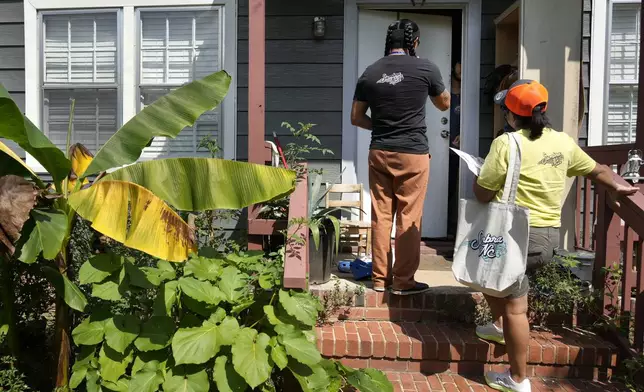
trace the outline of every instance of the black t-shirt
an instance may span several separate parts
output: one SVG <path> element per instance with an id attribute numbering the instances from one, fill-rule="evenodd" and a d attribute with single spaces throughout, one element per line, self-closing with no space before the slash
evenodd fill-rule
<path id="1" fill-rule="evenodd" d="M 425 154 L 429 152 L 428 140 L 426 134 L 425 112 L 428 95 L 434 97 L 439 96 L 445 89 L 439 69 L 435 64 L 428 60 L 405 55 L 391 55 L 382 58 L 367 68 L 357 83 L 354 100 L 368 103 L 371 113 L 373 128 L 372 132 L 371 149 L 375 149 L 402 153 Z"/>

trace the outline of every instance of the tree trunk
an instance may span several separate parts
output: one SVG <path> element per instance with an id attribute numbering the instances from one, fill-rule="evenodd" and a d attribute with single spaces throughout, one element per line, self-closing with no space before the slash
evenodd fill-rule
<path id="1" fill-rule="evenodd" d="M 56 305 L 56 319 L 54 341 L 54 349 L 57 355 L 56 366 L 56 388 L 64 388 L 68 386 L 70 365 L 71 349 L 69 326 L 69 308 L 62 297 L 57 296 Z M 67 265 L 66 261 L 68 258 L 66 253 L 67 247 L 65 246 L 62 253 L 57 256 L 56 261 L 60 273 L 67 276 Z"/>
<path id="2" fill-rule="evenodd" d="M 16 330 L 14 306 L 14 295 L 10 260 L 7 255 L 0 251 L 0 296 L 3 306 L 3 312 L 5 321 L 8 327 L 7 336 L 7 341 L 10 352 L 12 356 L 17 357 L 18 353 L 18 338 L 16 334 Z"/>

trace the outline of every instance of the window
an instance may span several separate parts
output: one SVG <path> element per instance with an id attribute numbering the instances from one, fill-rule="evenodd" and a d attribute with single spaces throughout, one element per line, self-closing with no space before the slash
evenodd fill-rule
<path id="1" fill-rule="evenodd" d="M 605 144 L 621 144 L 634 142 L 635 138 L 638 90 L 639 60 L 640 14 L 641 4 L 632 2 L 621 2 L 613 1 L 610 23 L 609 45 L 608 90 L 607 119 L 605 139 Z"/>
<path id="2" fill-rule="evenodd" d="M 175 10 L 164 11 L 140 10 L 140 61 L 139 76 L 140 110 L 170 91 L 185 84 L 208 75 L 221 69 L 221 14 L 219 8 Z M 183 130 L 176 139 L 168 139 L 164 137 L 157 137 L 144 153 L 144 157 L 151 158 L 162 156 L 207 156 L 209 152 L 198 148 L 200 142 L 206 135 L 220 141 L 221 107 L 201 116 L 194 126 Z"/>
<path id="3" fill-rule="evenodd" d="M 72 125 L 71 142 L 84 144 L 91 151 L 96 152 L 115 132 L 119 125 L 118 27 L 117 14 L 114 10 L 110 12 L 86 13 L 79 12 L 47 14 L 43 15 L 43 102 L 44 131 L 56 146 L 64 150 L 66 145 L 70 117 L 71 101 L 75 100 L 74 120 Z"/>

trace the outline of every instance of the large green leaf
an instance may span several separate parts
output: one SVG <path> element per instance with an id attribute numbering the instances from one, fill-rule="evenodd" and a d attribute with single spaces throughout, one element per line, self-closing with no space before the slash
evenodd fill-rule
<path id="1" fill-rule="evenodd" d="M 87 300 L 84 295 L 76 285 L 58 271 L 50 267 L 43 267 L 43 273 L 48 280 L 54 287 L 58 295 L 62 297 L 66 304 L 73 309 L 82 312 L 87 304 Z"/>
<path id="2" fill-rule="evenodd" d="M 177 300 L 177 290 L 179 285 L 178 281 L 171 281 L 166 283 L 161 286 L 153 304 L 154 315 L 159 316 L 170 316 L 172 312 L 172 309 Z"/>
<path id="3" fill-rule="evenodd" d="M 183 277 L 179 279 L 179 285 L 183 293 L 195 300 L 212 305 L 218 305 L 221 301 L 226 299 L 226 298 L 219 288 L 208 282 L 202 281 L 189 277 Z"/>
<path id="4" fill-rule="evenodd" d="M 73 340 L 76 345 L 95 345 L 100 343 L 103 341 L 105 333 L 105 327 L 106 321 L 93 321 L 89 318 L 85 318 L 72 332 L 72 336 Z"/>
<path id="5" fill-rule="evenodd" d="M 211 158 L 168 158 L 138 163 L 115 171 L 103 178 L 107 181 L 125 181 L 140 185 L 179 210 L 188 211 L 200 211 L 220 209 L 239 209 L 250 205 L 285 196 L 294 190 L 296 175 L 294 171 L 249 163 Z"/>
<path id="6" fill-rule="evenodd" d="M 131 374 L 135 376 L 138 372 L 151 371 L 159 371 L 165 376 L 166 371 L 166 367 L 168 360 L 168 354 L 169 354 L 167 350 L 160 350 L 162 351 L 145 352 L 139 353 L 135 359 L 131 370 Z"/>
<path id="7" fill-rule="evenodd" d="M 79 271 L 79 282 L 82 284 L 98 283 L 102 282 L 114 272 L 120 269 L 123 263 L 123 257 L 112 253 L 108 253 L 104 254 L 99 254 L 92 257 L 82 265 Z"/>
<path id="8" fill-rule="evenodd" d="M 104 379 L 102 380 L 101 384 L 106 392 L 129 392 L 129 387 L 130 381 L 126 378 L 121 378 L 115 382 L 108 381 Z"/>
<path id="9" fill-rule="evenodd" d="M 273 337 L 270 342 L 271 348 L 271 358 L 276 365 L 282 370 L 288 366 L 288 358 L 285 350 L 283 346 L 279 343 L 275 337 Z"/>
<path id="10" fill-rule="evenodd" d="M 87 364 L 73 371 L 72 375 L 69 382 L 70 386 L 72 389 L 76 389 L 86 377 L 88 369 L 88 368 Z"/>
<path id="11" fill-rule="evenodd" d="M 308 293 L 303 293 L 291 292 L 284 290 L 280 290 L 279 295 L 279 300 L 285 311 L 302 323 L 309 326 L 314 326 L 317 320 L 317 317 L 322 308 L 319 300 Z"/>
<path id="12" fill-rule="evenodd" d="M 162 349 L 170 345 L 171 340 L 174 329 L 174 322 L 171 317 L 160 316 L 156 317 L 153 317 L 143 324 L 141 332 L 135 343 L 137 349 L 144 352 L 158 350 Z"/>
<path id="13" fill-rule="evenodd" d="M 86 386 L 87 392 L 101 392 L 101 390 L 99 382 L 99 375 L 97 371 L 93 369 L 89 369 L 87 372 L 86 379 Z"/>
<path id="14" fill-rule="evenodd" d="M 240 331 L 239 323 L 235 317 L 227 316 L 219 325 L 217 330 L 218 332 L 218 343 L 222 346 L 229 346 L 234 344 L 238 335 Z"/>
<path id="15" fill-rule="evenodd" d="M 232 347 L 233 363 L 235 371 L 242 376 L 249 385 L 254 388 L 266 381 L 270 376 L 272 370 L 272 366 L 269 361 L 269 347 L 270 337 L 263 333 L 258 333 L 255 329 L 245 328 L 240 331 L 235 342 Z"/>
<path id="16" fill-rule="evenodd" d="M 191 257 L 186 263 L 184 269 L 184 275 L 191 275 L 200 280 L 207 280 L 214 281 L 218 279 L 222 272 L 222 261 L 218 259 L 214 259 L 202 257 Z"/>
<path id="17" fill-rule="evenodd" d="M 362 392 L 393 392 L 393 386 L 385 374 L 378 370 L 368 368 L 366 369 L 360 369 L 353 372 L 348 375 L 347 378 L 348 383 Z"/>
<path id="18" fill-rule="evenodd" d="M 330 390 L 331 381 L 328 374 L 324 368 L 319 365 L 311 367 L 292 360 L 289 364 L 289 368 L 301 386 L 303 392 L 326 392 Z"/>
<path id="19" fill-rule="evenodd" d="M 309 342 L 304 334 L 300 331 L 296 329 L 291 325 L 278 325 L 275 329 L 279 336 L 278 340 L 284 347 L 289 356 L 290 356 L 302 363 L 308 365 L 317 365 L 322 359 L 315 343 Z"/>
<path id="20" fill-rule="evenodd" d="M 231 303 L 234 303 L 247 294 L 247 283 L 248 275 L 243 274 L 235 267 L 230 266 L 225 268 L 224 268 L 219 285 L 220 290 L 224 293 L 227 301 Z"/>
<path id="21" fill-rule="evenodd" d="M 148 370 L 139 372 L 133 376 L 129 384 L 129 392 L 156 392 L 161 384 L 163 383 L 164 379 L 163 374 L 159 371 L 155 371 Z"/>
<path id="22" fill-rule="evenodd" d="M 116 274 L 106 281 L 102 283 L 97 283 L 92 285 L 92 297 L 99 298 L 108 301 L 117 301 L 121 300 L 123 295 L 128 289 L 127 282 L 123 279 L 125 274 L 121 273 L 122 274 Z"/>
<path id="23" fill-rule="evenodd" d="M 106 380 L 113 382 L 117 382 L 120 377 L 124 375 L 127 368 L 133 359 L 131 350 L 127 353 L 120 353 L 103 344 L 100 352 L 98 361 L 100 366 L 101 377 Z"/>
<path id="24" fill-rule="evenodd" d="M 23 114 L 4 87 L 0 85 L 0 126 L 0 137 L 14 141 L 23 149 L 35 158 L 47 171 L 53 178 L 55 183 L 58 184 L 69 174 L 71 167 L 71 163 L 65 156 L 63 152 L 57 147 Z"/>
<path id="25" fill-rule="evenodd" d="M 225 356 L 218 356 L 215 362 L 213 377 L 219 392 L 243 392 L 247 390 L 248 386 L 243 377 L 240 376 L 235 370 L 229 357 Z"/>
<path id="26" fill-rule="evenodd" d="M 82 176 L 86 177 L 113 168 L 118 167 L 136 162 L 144 149 L 154 137 L 165 137 L 174 138 L 185 128 L 192 125 L 204 113 L 218 106 L 225 97 L 229 88 L 231 77 L 225 71 L 221 71 L 190 83 L 164 96 L 145 108 L 117 131 L 97 153 L 90 165 Z"/>
<path id="27" fill-rule="evenodd" d="M 215 356 L 220 351 L 220 344 L 218 341 L 218 325 L 207 321 L 201 327 L 191 328 L 180 328 L 174 335 L 172 341 L 172 351 L 176 364 L 203 364 Z"/>
<path id="28" fill-rule="evenodd" d="M 18 259 L 25 263 L 31 264 L 36 261 L 38 256 L 42 252 L 43 257 L 47 260 L 53 260 L 61 251 L 62 244 L 68 229 L 68 222 L 67 215 L 62 211 L 53 209 L 49 210 L 44 210 L 34 209 L 30 211 L 31 219 L 27 222 L 23 231 L 23 235 L 26 240 L 24 243 L 20 240 Z"/>
<path id="29" fill-rule="evenodd" d="M 178 366 L 169 371 L 163 384 L 163 392 L 208 392 L 210 389 L 210 382 L 206 370 L 200 370 L 196 368 L 191 368 L 184 366 Z"/>
<path id="30" fill-rule="evenodd" d="M 114 317 L 106 323 L 105 330 L 105 338 L 108 345 L 113 349 L 121 354 L 125 353 L 128 348 L 137 337 L 140 331 L 140 326 L 139 321 L 135 315 L 121 315 Z"/>

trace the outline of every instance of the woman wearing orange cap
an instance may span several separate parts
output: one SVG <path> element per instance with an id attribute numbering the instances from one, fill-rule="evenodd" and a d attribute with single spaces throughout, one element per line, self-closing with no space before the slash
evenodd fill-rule
<path id="1" fill-rule="evenodd" d="M 567 177 L 585 176 L 609 189 L 614 197 L 635 194 L 638 188 L 616 184 L 612 178 L 612 170 L 605 166 L 598 164 L 586 154 L 570 136 L 551 128 L 546 112 L 548 104 L 548 92 L 544 86 L 533 80 L 518 80 L 506 90 L 496 93 L 495 103 L 501 105 L 509 125 L 520 135 L 521 147 L 521 168 L 515 203 L 530 210 L 530 228 L 527 267 L 528 273 L 543 263 L 551 261 L 559 245 L 561 218 L 561 207 Z M 511 369 L 504 373 L 488 373 L 485 378 L 489 386 L 497 390 L 509 392 L 531 392 L 531 387 L 527 375 L 527 354 L 529 339 L 529 325 L 527 316 L 528 304 L 527 296 L 529 288 L 527 275 L 516 284 L 507 298 L 486 297 L 495 321 L 487 325 L 477 327 L 476 332 L 480 338 L 506 345 Z M 509 161 L 508 137 L 498 137 L 493 142 L 480 173 L 474 184 L 474 192 L 477 199 L 483 203 L 501 199 Z"/>

